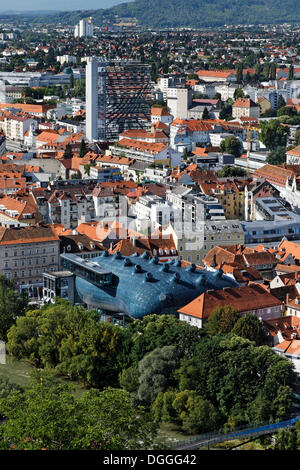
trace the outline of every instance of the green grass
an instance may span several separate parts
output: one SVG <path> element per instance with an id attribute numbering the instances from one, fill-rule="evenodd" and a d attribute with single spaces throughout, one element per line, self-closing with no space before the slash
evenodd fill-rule
<path id="1" fill-rule="evenodd" d="M 23 388 L 27 386 L 30 378 L 30 372 L 34 367 L 24 361 L 19 361 L 12 357 L 6 356 L 6 364 L 0 364 L 0 377 L 8 378 L 9 382 L 17 384 Z"/>
<path id="2" fill-rule="evenodd" d="M 24 388 L 29 385 L 30 377 L 30 373 L 34 368 L 34 366 L 25 361 L 20 361 L 13 357 L 6 355 L 6 364 L 0 364 L 0 377 L 4 377 L 8 379 L 10 383 L 14 383 Z M 72 384 L 75 388 L 74 393 L 75 397 L 80 397 L 87 389 L 76 382 L 68 380 L 67 378 L 60 377 L 57 379 L 63 383 L 68 383 Z"/>
<path id="3" fill-rule="evenodd" d="M 265 450 L 265 447 L 263 446 L 257 440 L 255 441 L 249 442 L 242 445 L 235 450 Z M 231 440 L 233 441 L 228 441 L 217 444 L 214 445 L 214 449 L 225 450 L 240 444 L 244 441 L 240 440 Z"/>
<path id="4" fill-rule="evenodd" d="M 193 437 L 193 435 L 188 435 L 181 431 L 180 427 L 172 423 L 161 423 L 156 440 L 157 444 L 163 444 L 169 447 L 171 447 L 177 443 L 177 442 L 189 439 Z"/>

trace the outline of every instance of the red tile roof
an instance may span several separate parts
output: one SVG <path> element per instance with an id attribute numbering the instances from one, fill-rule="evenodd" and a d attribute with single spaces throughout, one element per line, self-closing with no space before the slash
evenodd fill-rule
<path id="1" fill-rule="evenodd" d="M 258 284 L 254 283 L 248 286 L 232 288 L 226 288 L 222 290 L 210 291 L 204 293 L 181 309 L 178 312 L 198 318 L 207 319 L 217 306 L 222 306 L 229 305 L 240 313 L 244 313 L 270 307 L 281 306 L 282 302 L 272 295 Z"/>

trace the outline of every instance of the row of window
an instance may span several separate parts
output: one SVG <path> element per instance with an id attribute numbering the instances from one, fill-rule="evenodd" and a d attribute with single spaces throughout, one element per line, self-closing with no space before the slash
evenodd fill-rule
<path id="1" fill-rule="evenodd" d="M 13 278 L 20 278 L 31 277 L 35 275 L 40 276 L 43 272 L 43 270 L 37 269 L 35 270 L 23 271 L 17 272 L 19 271 L 14 271 L 13 273 L 9 272 L 5 273 L 5 277 L 8 279 Z M 56 268 L 52 267 L 49 270 L 54 273 L 55 269 Z M 41 282 L 38 280 L 36 280 L 36 282 Z M 21 283 L 24 284 L 24 282 Z"/>
<path id="2" fill-rule="evenodd" d="M 27 266 L 26 265 L 26 260 L 24 259 L 20 259 L 22 260 L 17 260 L 12 261 L 14 267 L 15 267 L 19 266 L 19 261 L 20 261 L 20 266 Z M 39 258 L 35 258 L 35 263 L 33 263 L 33 259 L 28 259 L 28 265 L 31 266 L 34 264 L 38 265 L 40 264 L 39 260 L 41 259 Z M 45 259 L 47 258 L 42 258 L 42 264 L 44 265 L 48 263 L 49 262 Z M 4 266 L 5 268 L 9 268 L 9 261 L 5 261 Z M 51 263 L 53 263 L 55 262 L 55 258 L 53 255 L 51 258 Z"/>
<path id="3" fill-rule="evenodd" d="M 41 249 L 43 250 L 38 249 L 32 250 L 34 249 L 28 249 L 27 252 L 28 255 L 39 254 L 46 254 L 47 252 L 46 248 Z M 22 251 L 14 250 L 14 256 L 25 256 L 26 254 L 26 250 L 20 250 Z M 5 252 L 5 258 L 7 258 L 10 256 L 9 252 Z M 55 247 L 52 247 L 51 251 L 50 252 L 54 253 L 55 251 Z"/>

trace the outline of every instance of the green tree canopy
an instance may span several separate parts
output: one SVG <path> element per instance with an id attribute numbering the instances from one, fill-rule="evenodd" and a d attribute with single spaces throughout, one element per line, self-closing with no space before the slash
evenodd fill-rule
<path id="1" fill-rule="evenodd" d="M 42 450 L 83 450 L 88 449 L 99 450 L 144 449 L 153 448 L 157 427 L 149 414 L 145 412 L 143 408 L 134 406 L 129 393 L 119 389 L 107 389 L 102 392 L 95 390 L 88 391 L 80 398 L 75 398 L 72 388 L 66 384 L 44 383 L 43 384 L 32 382 L 24 393 L 18 392 L 10 393 L 8 397 L 0 402 L 0 413 L 7 419 L 1 424 L 0 435 L 0 447 L 9 449 L 12 445 L 15 450 Z"/>
<path id="2" fill-rule="evenodd" d="M 21 294 L 17 291 L 14 284 L 12 280 L 8 279 L 7 280 L 4 276 L 0 276 L 0 340 L 6 341 L 7 337 L 7 333 L 11 326 L 16 322 L 17 318 L 23 316 L 28 303 L 28 299 L 25 295 Z"/>
<path id="3" fill-rule="evenodd" d="M 291 386 L 295 379 L 293 364 L 288 360 L 280 356 L 266 346 L 257 346 L 249 340 L 231 334 L 225 335 L 205 336 L 197 346 L 193 358 L 187 360 L 183 359 L 180 366 L 175 372 L 175 376 L 178 381 L 179 390 L 194 390 L 197 394 L 211 402 L 218 410 L 224 422 L 232 423 L 232 421 L 257 422 L 279 420 L 286 416 L 291 407 Z"/>
<path id="4" fill-rule="evenodd" d="M 221 143 L 220 147 L 222 152 L 224 153 L 228 153 L 234 155 L 235 157 L 239 157 L 241 155 L 242 151 L 242 145 L 241 141 L 237 138 L 233 136 L 230 135 L 225 138 Z"/>
<path id="5" fill-rule="evenodd" d="M 137 393 L 138 398 L 140 401 L 149 405 L 154 402 L 159 392 L 165 390 L 175 384 L 175 381 L 173 375 L 175 369 L 177 365 L 177 354 L 175 346 L 165 346 L 162 348 L 157 348 L 145 356 L 139 363 L 139 387 Z"/>
<path id="6" fill-rule="evenodd" d="M 266 123 L 265 121 L 260 123 L 260 133 L 259 138 L 264 144 L 268 148 L 272 150 L 276 149 L 278 147 L 286 147 L 287 142 L 287 138 L 289 134 L 289 129 L 287 126 L 283 126 L 278 119 L 272 119 Z"/>
<path id="7" fill-rule="evenodd" d="M 211 335 L 222 334 L 230 333 L 238 319 L 240 318 L 240 314 L 236 310 L 231 307 L 226 305 L 227 306 L 220 306 L 216 307 L 214 311 L 210 315 L 205 326 L 206 331 Z"/>
<path id="8" fill-rule="evenodd" d="M 266 331 L 261 321 L 254 315 L 249 314 L 240 318 L 239 318 L 233 326 L 231 332 L 236 335 L 251 340 L 249 341 L 254 341 L 257 345 L 261 345 L 266 344 L 267 340 L 267 336 Z"/>
<path id="9" fill-rule="evenodd" d="M 52 367 L 59 373 L 67 376 L 73 380 L 77 380 L 88 385 L 100 387 L 117 384 L 121 366 L 117 359 L 122 342 L 123 334 L 123 328 L 107 323 L 101 322 L 98 313 L 94 311 L 88 311 L 81 307 L 72 306 L 68 301 L 57 299 L 56 304 L 45 305 L 41 310 L 27 312 L 25 317 L 18 318 L 16 324 L 10 329 L 8 336 L 7 351 L 19 359 L 27 359 L 39 367 Z"/>
<path id="10" fill-rule="evenodd" d="M 84 140 L 83 138 L 81 141 L 80 147 L 80 151 L 79 155 L 82 159 L 85 156 L 88 151 L 88 149 Z"/>
<path id="11" fill-rule="evenodd" d="M 268 163 L 274 165 L 280 165 L 286 162 L 286 151 L 287 151 L 286 147 L 280 146 L 275 150 L 271 151 L 268 155 L 266 160 L 267 162 Z"/>
<path id="12" fill-rule="evenodd" d="M 205 120 L 209 119 L 210 115 L 209 117 L 209 113 L 207 107 L 205 107 L 202 115 L 202 119 Z"/>
<path id="13" fill-rule="evenodd" d="M 73 158 L 73 153 L 72 148 L 70 144 L 67 144 L 64 152 L 63 157 L 65 159 L 69 159 Z"/>

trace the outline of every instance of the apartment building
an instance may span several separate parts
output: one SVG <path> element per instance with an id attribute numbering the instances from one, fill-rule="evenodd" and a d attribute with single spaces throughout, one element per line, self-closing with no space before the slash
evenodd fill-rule
<path id="1" fill-rule="evenodd" d="M 231 221 L 229 220 L 213 221 L 205 220 L 204 222 L 192 223 L 179 222 L 168 225 L 170 226 L 162 233 L 167 234 L 172 234 L 179 255 L 179 259 L 188 261 L 196 264 L 201 265 L 203 259 L 210 250 L 216 246 L 240 245 L 244 243 L 244 232 L 241 223 L 235 220 Z"/>
<path id="2" fill-rule="evenodd" d="M 264 320 L 280 317 L 282 310 L 282 302 L 272 295 L 263 287 L 255 283 L 248 286 L 229 288 L 225 288 L 221 290 L 209 291 L 204 293 L 184 307 L 179 310 L 179 319 L 199 328 L 202 328 L 212 312 L 219 306 L 230 306 L 235 309 L 243 316 L 249 314 L 254 315 Z M 218 271 L 214 274 L 218 276 Z"/>
<path id="3" fill-rule="evenodd" d="M 260 114 L 260 107 L 249 98 L 238 98 L 234 103 L 232 106 L 232 116 L 235 118 L 248 117 L 259 118 Z"/>
<path id="4" fill-rule="evenodd" d="M 16 114 L 11 114 L 5 118 L 0 124 L 2 130 L 5 134 L 7 138 L 16 141 L 23 142 L 26 133 L 30 130 L 32 126 L 35 130 L 37 127 L 37 122 L 28 115 L 21 113 Z"/>
<path id="5" fill-rule="evenodd" d="M 38 288 L 42 286 L 43 273 L 45 270 L 52 271 L 57 271 L 59 264 L 60 241 L 50 225 L 34 225 L 36 226 L 17 227 L 12 227 L 8 228 L 4 227 L 0 227 L 0 271 L 6 278 L 11 279 L 22 289 L 27 289 L 31 286 L 33 288 Z"/>

